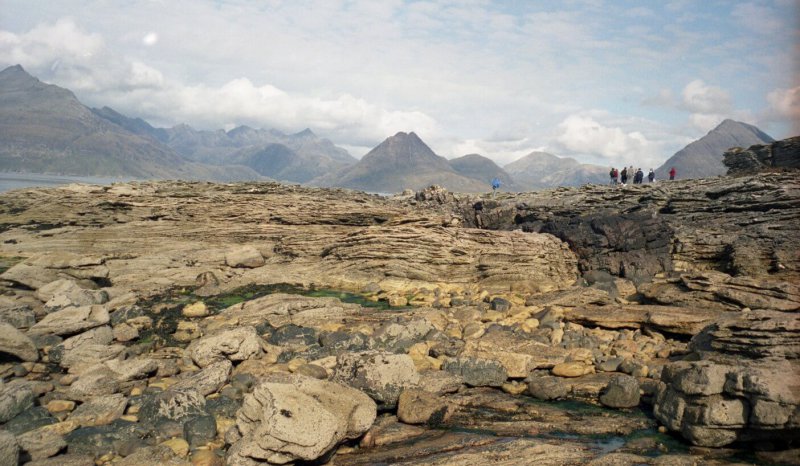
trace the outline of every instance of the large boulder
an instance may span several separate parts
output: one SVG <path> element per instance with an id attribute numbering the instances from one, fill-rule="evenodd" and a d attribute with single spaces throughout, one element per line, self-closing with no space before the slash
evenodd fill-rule
<path id="1" fill-rule="evenodd" d="M 60 279 L 47 284 L 43 286 L 36 291 L 36 297 L 45 302 L 45 309 L 49 312 L 51 312 L 72 306 L 82 306 L 98 304 L 102 304 L 108 301 L 108 295 L 106 291 L 98 290 L 85 289 L 72 280 L 64 279 Z"/>
<path id="2" fill-rule="evenodd" d="M 19 462 L 19 446 L 14 435 L 4 430 L 0 430 L 0 466 L 18 466 Z"/>
<path id="3" fill-rule="evenodd" d="M 263 266 L 265 264 L 265 260 L 260 251 L 251 246 L 244 246 L 231 250 L 225 254 L 225 261 L 228 266 L 236 268 L 255 268 Z"/>
<path id="4" fill-rule="evenodd" d="M 344 353 L 337 357 L 337 365 L 333 376 L 333 380 L 349 385 L 367 394 L 383 408 L 394 408 L 403 389 L 417 386 L 420 379 L 412 358 L 404 354 L 395 354 L 376 351 L 367 351 L 356 353 Z"/>
<path id="5" fill-rule="evenodd" d="M 497 361 L 488 359 L 468 358 L 462 358 L 450 359 L 443 364 L 442 369 L 450 373 L 460 376 L 465 384 L 475 387 L 483 386 L 500 387 L 508 378 L 508 374 L 502 364 Z"/>
<path id="6" fill-rule="evenodd" d="M 451 409 L 444 398 L 434 393 L 412 388 L 403 390 L 399 398 L 397 415 L 400 421 L 409 424 L 423 424 L 436 425 L 441 424 L 449 418 L 451 413 Z"/>
<path id="7" fill-rule="evenodd" d="M 0 321 L 0 353 L 6 353 L 14 356 L 24 361 L 36 362 L 39 358 L 38 351 L 33 341 L 26 335 L 13 326 L 5 322 Z"/>
<path id="8" fill-rule="evenodd" d="M 630 408 L 638 406 L 640 400 L 639 383 L 634 377 L 628 375 L 620 374 L 612 377 L 608 384 L 600 396 L 599 400 L 603 405 L 614 408 Z"/>
<path id="9" fill-rule="evenodd" d="M 230 447 L 227 457 L 227 465 L 253 465 L 262 462 L 281 464 L 297 461 L 310 461 L 318 459 L 344 440 L 357 438 L 369 429 L 377 416 L 377 406 L 369 397 L 359 391 L 341 384 L 295 375 L 274 374 L 265 378 L 252 392 L 246 395 L 242 407 L 237 414 L 236 425 L 242 438 Z"/>
<path id="10" fill-rule="evenodd" d="M 226 359 L 211 364 L 199 371 L 186 377 L 171 387 L 171 389 L 175 390 L 194 389 L 204 396 L 214 393 L 223 387 L 227 381 L 232 369 L 232 363 Z"/>
<path id="11" fill-rule="evenodd" d="M 27 383 L 11 383 L 0 386 L 0 423 L 5 423 L 20 413 L 33 406 L 35 397 L 32 390 Z"/>
<path id="12" fill-rule="evenodd" d="M 127 398 L 121 394 L 112 394 L 114 395 L 96 397 L 82 404 L 70 414 L 69 420 L 74 422 L 81 426 L 96 426 L 109 424 L 123 415 L 128 402 Z"/>
<path id="13" fill-rule="evenodd" d="M 169 421 L 182 424 L 190 419 L 207 415 L 205 398 L 198 391 L 191 389 L 183 390 L 169 390 L 159 393 L 145 396 L 142 400 L 139 415 L 140 419 L 157 426 Z"/>
<path id="14" fill-rule="evenodd" d="M 17 441 L 19 445 L 24 457 L 29 458 L 34 461 L 48 458 L 54 456 L 67 445 L 64 439 L 61 435 L 46 427 L 27 432 L 17 437 Z"/>
<path id="15" fill-rule="evenodd" d="M 223 330 L 196 340 L 187 348 L 187 352 L 198 366 L 204 367 L 226 358 L 232 361 L 240 361 L 248 359 L 261 353 L 261 346 L 262 342 L 254 327 L 246 326 Z"/>
<path id="16" fill-rule="evenodd" d="M 63 309 L 49 314 L 36 324 L 29 330 L 29 334 L 36 335 L 41 335 L 52 334 L 64 336 L 65 335 L 72 335 L 96 327 L 107 324 L 110 319 L 109 314 L 105 307 L 101 305 L 90 305 L 92 306 L 68 307 Z"/>

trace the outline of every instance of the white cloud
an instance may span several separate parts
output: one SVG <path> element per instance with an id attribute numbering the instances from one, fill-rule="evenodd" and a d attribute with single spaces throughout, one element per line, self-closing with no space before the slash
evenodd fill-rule
<path id="1" fill-rule="evenodd" d="M 779 115 L 791 119 L 800 120 L 800 86 L 789 89 L 777 89 L 771 92 L 767 96 L 767 100 L 771 107 L 771 109 Z"/>
<path id="2" fill-rule="evenodd" d="M 701 131 L 708 131 L 714 128 L 726 118 L 736 118 L 743 119 L 747 116 L 745 112 L 735 111 L 729 93 L 721 88 L 709 85 L 699 79 L 695 79 L 687 84 L 682 91 L 682 99 L 681 108 L 690 112 L 689 121 L 693 127 Z"/>
<path id="3" fill-rule="evenodd" d="M 618 127 L 608 127 L 603 125 L 590 116 L 584 115 L 570 115 L 559 126 L 560 134 L 556 140 L 570 151 L 579 153 L 599 155 L 610 159 L 631 157 L 645 149 L 649 142 L 642 133 L 636 131 L 626 132 Z"/>
<path id="4" fill-rule="evenodd" d="M 305 127 L 310 127 L 334 140 L 361 141 L 371 144 L 399 131 L 416 131 L 422 134 L 435 134 L 440 131 L 435 120 L 422 112 L 410 111 L 391 111 L 348 94 L 342 94 L 332 99 L 324 99 L 292 94 L 269 84 L 256 85 L 246 78 L 237 78 L 219 87 L 199 86 L 186 86 L 176 83 L 168 83 L 163 86 L 144 87 L 140 81 L 138 92 L 132 96 L 124 90 L 112 89 L 103 95 L 105 100 L 135 107 L 139 114 L 144 114 L 152 121 L 188 121 L 205 128 L 220 128 L 227 124 L 245 124 L 257 127 L 275 128 L 287 131 L 296 131 Z M 149 70 L 143 76 L 154 84 L 160 84 L 160 74 L 154 70 Z M 160 102 L 157 108 L 152 108 L 152 102 Z"/>
<path id="5" fill-rule="evenodd" d="M 683 103 L 687 109 L 695 113 L 711 114 L 714 113 L 723 113 L 728 111 L 732 108 L 730 95 L 720 87 L 710 86 L 706 84 L 700 79 L 696 79 L 687 84 L 682 91 Z"/>
<path id="6" fill-rule="evenodd" d="M 35 27 L 27 33 L 18 37 L 15 46 L 9 50 L 13 60 L 14 58 L 34 64 L 41 64 L 48 63 L 56 59 L 70 59 L 85 61 L 103 52 L 105 45 L 103 38 L 97 33 L 87 33 L 79 28 L 71 18 L 62 18 L 52 24 L 43 24 Z M 4 52 L 8 51 L 4 43 Z"/>
<path id="7" fill-rule="evenodd" d="M 800 135 L 800 85 L 789 89 L 777 89 L 768 93 L 767 98 L 769 105 L 768 114 L 768 118 L 780 120 L 788 120 L 792 135 Z"/>
<path id="8" fill-rule="evenodd" d="M 132 88 L 161 88 L 164 84 L 164 78 L 161 72 L 143 63 L 136 61 L 130 62 L 130 73 L 126 80 L 126 84 Z"/>

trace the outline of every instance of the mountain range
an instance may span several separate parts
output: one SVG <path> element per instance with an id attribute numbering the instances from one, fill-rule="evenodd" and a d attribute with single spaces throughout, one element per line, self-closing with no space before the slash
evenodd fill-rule
<path id="1" fill-rule="evenodd" d="M 108 107 L 90 109 L 79 102 L 70 90 L 40 82 L 18 65 L 0 71 L 0 170 L 36 173 L 137 178 L 204 179 L 222 181 L 271 179 L 321 186 L 332 186 L 387 193 L 422 188 L 432 184 L 463 192 L 487 192 L 494 177 L 501 181 L 501 190 L 517 191 L 608 182 L 608 167 L 581 163 L 574 159 L 536 151 L 502 167 L 482 155 L 470 154 L 449 160 L 434 153 L 417 134 L 401 132 L 388 138 L 359 160 L 329 140 L 316 136 L 309 128 L 291 135 L 272 129 L 256 129 L 243 125 L 229 130 L 197 130 L 185 124 L 157 129 L 141 118 L 131 118 Z M 657 170 L 657 178 L 664 179 L 668 170 L 674 166 L 680 179 L 725 174 L 721 155 L 729 148 L 772 142 L 772 138 L 753 126 L 726 119 L 705 136 L 677 152 Z"/>
<path id="2" fill-rule="evenodd" d="M 221 167 L 195 163 L 183 158 L 172 150 L 155 140 L 127 130 L 99 116 L 80 103 L 71 91 L 52 85 L 46 84 L 31 76 L 19 66 L 12 66 L 0 72 L 0 167 L 6 171 L 115 177 L 237 180 L 259 178 L 259 174 L 246 167 L 240 166 Z"/>
<path id="3" fill-rule="evenodd" d="M 312 185 L 331 187 L 335 186 L 384 193 L 398 192 L 408 188 L 420 189 L 435 183 L 452 191 L 473 192 L 481 192 L 490 189 L 491 177 L 499 175 L 510 181 L 510 177 L 489 159 L 479 156 L 482 161 L 470 156 L 466 161 L 455 159 L 455 164 L 443 157 L 437 155 L 414 133 L 400 132 L 384 141 L 368 153 L 357 163 L 311 181 Z M 483 174 L 482 179 L 474 178 L 472 170 L 476 164 L 491 167 Z"/>

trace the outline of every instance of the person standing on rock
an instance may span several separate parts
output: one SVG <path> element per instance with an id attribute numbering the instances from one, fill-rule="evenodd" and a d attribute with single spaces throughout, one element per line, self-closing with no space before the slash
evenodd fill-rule
<path id="1" fill-rule="evenodd" d="M 494 178 L 493 178 L 491 182 L 492 188 L 492 198 L 496 197 L 495 196 L 496 191 L 501 185 L 501 184 L 500 180 L 496 177 Z"/>
<path id="2" fill-rule="evenodd" d="M 622 172 L 621 170 L 620 176 L 621 184 L 624 185 L 626 184 L 628 176 L 628 172 L 626 167 L 623 167 Z"/>
<path id="3" fill-rule="evenodd" d="M 638 168 L 635 175 L 635 183 L 638 184 L 642 184 L 643 182 L 644 175 L 642 169 L 640 168 Z"/>
<path id="4" fill-rule="evenodd" d="M 669 172 L 669 178 L 670 180 L 674 180 L 676 175 L 676 171 L 675 167 L 671 167 L 670 171 Z"/>
<path id="5" fill-rule="evenodd" d="M 649 171 L 648 175 L 648 179 L 650 183 L 654 183 L 655 179 L 655 174 L 653 169 L 651 168 Z"/>

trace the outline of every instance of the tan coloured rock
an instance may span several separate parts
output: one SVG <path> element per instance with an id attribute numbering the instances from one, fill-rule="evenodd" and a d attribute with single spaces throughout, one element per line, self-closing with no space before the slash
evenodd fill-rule
<path id="1" fill-rule="evenodd" d="M 361 392 L 339 384 L 295 375 L 280 376 L 276 374 L 265 379 L 246 397 L 243 405 L 237 416 L 237 426 L 243 438 L 230 447 L 227 457 L 227 464 L 251 464 L 253 460 L 265 460 L 272 463 L 283 463 L 299 460 L 315 460 L 344 439 L 358 437 L 372 425 L 376 415 L 376 404 Z"/>
<path id="2" fill-rule="evenodd" d="M 561 348 L 547 345 L 515 333 L 503 331 L 494 331 L 484 335 L 479 339 L 467 341 L 462 352 L 462 356 L 498 361 L 503 367 L 511 378 L 524 378 L 533 370 L 539 368 L 549 368 L 563 361 L 569 353 Z"/>
<path id="3" fill-rule="evenodd" d="M 232 361 L 240 361 L 248 359 L 261 353 L 261 340 L 254 327 L 247 326 L 221 331 L 201 338 L 192 342 L 187 349 L 193 360 L 201 367 L 207 366 L 214 362 L 226 358 Z"/>
<path id="4" fill-rule="evenodd" d="M 127 405 L 127 399 L 121 394 L 113 394 L 115 395 L 102 396 L 94 398 L 82 404 L 71 413 L 68 420 L 75 422 L 82 426 L 95 426 L 106 425 L 121 417 L 124 413 Z"/>
<path id="5" fill-rule="evenodd" d="M 551 371 L 554 375 L 561 377 L 566 377 L 570 378 L 583 376 L 594 372 L 594 367 L 581 362 L 565 362 L 554 365 Z"/>
<path id="6" fill-rule="evenodd" d="M 109 315 L 107 310 L 101 305 L 93 305 L 91 306 L 69 307 L 62 310 L 51 313 L 46 316 L 29 330 L 29 334 L 40 335 L 45 334 L 66 335 L 70 335 L 109 323 Z"/>
<path id="7" fill-rule="evenodd" d="M 184 317 L 192 318 L 203 317 L 207 316 L 210 312 L 206 304 L 201 301 L 199 301 L 184 307 L 181 312 Z"/>
<path id="8" fill-rule="evenodd" d="M 52 400 L 47 403 L 46 407 L 49 412 L 54 414 L 57 413 L 68 412 L 72 411 L 75 407 L 75 402 L 70 400 Z"/>
<path id="9" fill-rule="evenodd" d="M 438 425 L 447 421 L 450 416 L 451 412 L 450 408 L 446 401 L 440 396 L 423 390 L 410 388 L 402 391 L 398 400 L 397 416 L 400 421 L 409 424 L 421 424 Z"/>
<path id="10" fill-rule="evenodd" d="M 255 248 L 251 246 L 245 246 L 229 251 L 225 256 L 225 261 L 228 266 L 232 267 L 251 268 L 255 268 L 263 266 L 265 262 L 264 258 L 260 252 Z"/>
<path id="11" fill-rule="evenodd" d="M 19 330 L 6 322 L 0 321 L 0 353 L 6 353 L 14 356 L 24 361 L 29 361 L 34 362 L 39 360 L 39 354 L 36 346 L 30 338 Z"/>

